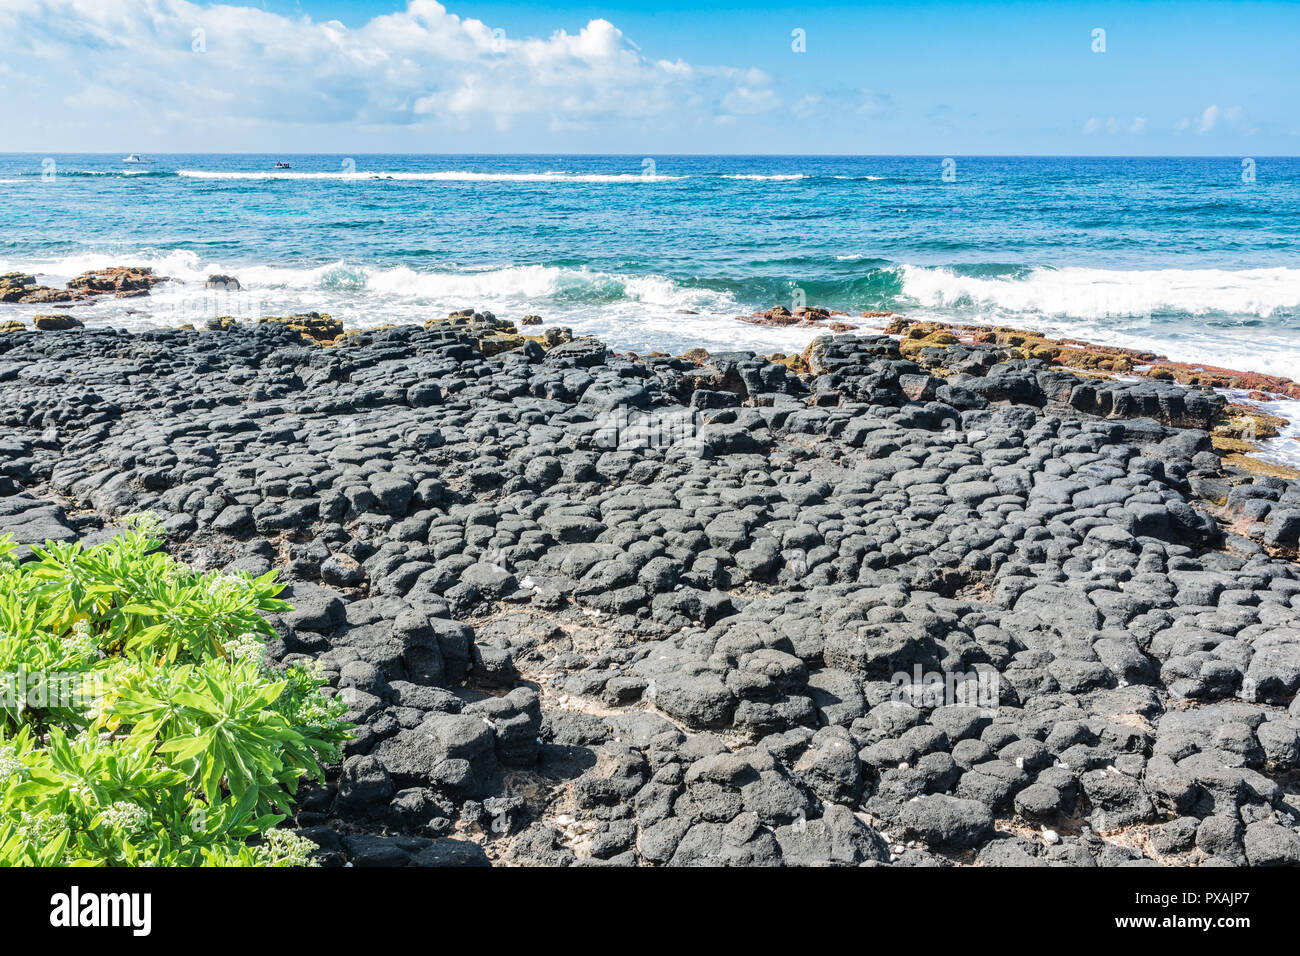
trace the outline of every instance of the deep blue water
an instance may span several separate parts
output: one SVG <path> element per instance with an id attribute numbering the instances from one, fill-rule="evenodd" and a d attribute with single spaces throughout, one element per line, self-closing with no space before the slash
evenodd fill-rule
<path id="1" fill-rule="evenodd" d="M 221 314 L 250 315 L 317 308 L 355 325 L 417 320 L 471 305 L 510 319 L 531 312 L 626 348 L 743 347 L 770 349 L 802 345 L 813 333 L 805 329 L 766 329 L 734 321 L 743 312 L 800 301 L 850 311 L 891 309 L 964 321 L 1029 326 L 1109 343 L 1151 347 L 1172 357 L 1300 376 L 1300 160 L 1259 157 L 1247 182 L 1241 159 L 958 158 L 948 180 L 941 157 L 651 157 L 537 156 L 156 156 L 152 165 L 124 165 L 122 155 L 0 155 L 0 271 L 24 270 L 58 282 L 90 267 L 144 263 L 182 281 L 143 299 L 97 303 L 76 313 L 90 323 L 177 325 Z M 234 274 L 245 292 L 205 293 L 201 281 L 211 273 Z M 277 159 L 291 163 L 288 173 L 272 170 Z"/>

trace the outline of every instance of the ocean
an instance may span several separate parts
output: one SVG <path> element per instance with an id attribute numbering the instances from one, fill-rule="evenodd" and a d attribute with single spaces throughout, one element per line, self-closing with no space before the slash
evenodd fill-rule
<path id="1" fill-rule="evenodd" d="M 351 327 L 418 321 L 469 306 L 513 320 L 531 312 L 624 349 L 679 351 L 690 347 L 788 350 L 804 346 L 818 329 L 761 327 L 735 321 L 739 314 L 800 302 L 850 312 L 889 310 L 965 323 L 1000 324 L 1159 352 L 1171 358 L 1300 378 L 1300 159 L 764 156 L 161 155 L 150 164 L 124 164 L 122 155 L 3 154 L 0 162 L 0 272 L 24 271 L 54 285 L 90 268 L 143 264 L 182 282 L 159 287 L 148 298 L 100 301 L 72 312 L 88 324 L 134 328 L 310 310 L 329 312 Z M 208 292 L 203 279 L 218 272 L 239 278 L 241 292 Z M 1 318 L 51 310 L 49 306 L 5 306 Z"/>

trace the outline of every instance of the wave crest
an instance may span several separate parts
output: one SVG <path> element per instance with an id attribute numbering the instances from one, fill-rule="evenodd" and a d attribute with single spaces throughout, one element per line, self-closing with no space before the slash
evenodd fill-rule
<path id="1" fill-rule="evenodd" d="M 902 293 L 924 306 L 951 308 L 985 308 L 1013 314 L 1074 316 L 1091 319 L 1109 316 L 1140 316 L 1169 312 L 1199 315 L 1218 313 L 1268 317 L 1281 310 L 1300 309 L 1300 269 L 1276 268 L 1237 270 L 1208 269 L 1112 270 L 1072 267 L 1058 269 L 1010 267 L 1007 276 L 964 274 L 959 267 L 930 267 L 903 265 Z"/>
<path id="2" fill-rule="evenodd" d="M 690 177 L 678 175 L 648 175 L 640 173 L 606 174 L 558 172 L 524 173 L 488 173 L 469 171 L 390 172 L 382 171 L 328 171 L 324 172 L 294 171 L 214 171 L 181 169 L 175 174 L 183 178 L 224 180 L 347 181 L 353 182 L 382 181 L 478 182 L 551 183 L 571 184 L 616 183 L 658 183 L 679 181 Z"/>

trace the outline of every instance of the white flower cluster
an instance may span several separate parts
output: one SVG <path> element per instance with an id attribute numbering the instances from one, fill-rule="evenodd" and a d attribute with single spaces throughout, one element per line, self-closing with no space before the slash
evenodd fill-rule
<path id="1" fill-rule="evenodd" d="M 273 829 L 263 835 L 273 864 L 284 864 L 290 866 L 312 866 L 316 865 L 311 855 L 319 848 L 315 842 L 290 831 L 282 829 Z"/>
<path id="2" fill-rule="evenodd" d="M 163 520 L 156 512 L 146 511 L 130 516 L 127 520 L 128 525 L 137 531 L 153 537 L 160 535 L 163 531 Z"/>
<path id="3" fill-rule="evenodd" d="M 242 597 L 248 593 L 248 580 L 238 575 L 218 573 L 209 578 L 207 585 L 209 594 L 215 597 Z"/>
<path id="4" fill-rule="evenodd" d="M 138 834 L 145 830 L 149 821 L 148 811 L 143 807 L 127 802 L 120 801 L 114 803 L 107 809 L 101 812 L 101 821 L 107 826 L 121 829 L 130 834 Z"/>
<path id="5" fill-rule="evenodd" d="M 321 703 L 314 699 L 309 699 L 298 711 L 296 715 L 296 722 L 304 726 L 310 727 L 322 725 L 331 720 L 331 715 L 328 709 Z"/>
<path id="6" fill-rule="evenodd" d="M 27 841 L 40 846 L 44 846 L 53 840 L 61 833 L 70 828 L 67 818 L 61 814 L 41 814 L 23 813 L 19 827 Z"/>
<path id="7" fill-rule="evenodd" d="M 27 778 L 27 768 L 18 758 L 12 746 L 0 747 L 0 785 L 6 783 L 11 779 L 16 779 L 21 782 Z"/>
<path id="8" fill-rule="evenodd" d="M 223 643 L 223 649 L 232 662 L 242 660 L 262 661 L 265 650 L 265 645 L 259 636 L 251 632 L 245 632 L 230 640 Z"/>
<path id="9" fill-rule="evenodd" d="M 98 655 L 98 647 L 92 635 L 89 623 L 86 619 L 79 619 L 73 626 L 71 633 L 62 639 L 62 643 L 65 649 L 79 658 L 86 659 L 95 659 Z"/>

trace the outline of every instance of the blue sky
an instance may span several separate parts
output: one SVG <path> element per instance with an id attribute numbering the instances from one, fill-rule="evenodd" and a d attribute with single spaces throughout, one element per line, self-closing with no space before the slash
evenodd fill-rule
<path id="1" fill-rule="evenodd" d="M 1296 155 L 1300 150 L 1300 6 L 1284 3 L 973 3 L 930 2 L 829 4 L 751 3 L 537 3 L 380 0 L 236 0 L 221 6 L 184 0 L 5 0 L 0 15 L 0 101 L 8 121 L 0 127 L 0 150 L 342 152 L 888 153 L 927 154 Z M 794 51 L 794 30 L 803 31 L 805 52 Z"/>

